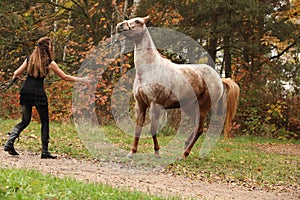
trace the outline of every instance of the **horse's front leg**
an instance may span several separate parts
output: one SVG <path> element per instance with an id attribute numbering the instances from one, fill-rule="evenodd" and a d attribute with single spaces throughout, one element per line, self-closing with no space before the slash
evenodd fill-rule
<path id="1" fill-rule="evenodd" d="M 160 105 L 152 103 L 150 107 L 150 111 L 151 117 L 150 115 L 151 121 L 151 133 L 154 144 L 154 148 L 155 156 L 159 156 L 159 151 L 160 147 L 158 143 L 157 134 L 158 126 L 160 111 Z"/>
<path id="2" fill-rule="evenodd" d="M 131 151 L 127 156 L 127 157 L 131 157 L 137 152 L 138 144 L 140 137 L 142 129 L 143 123 L 144 125 L 145 117 L 147 106 L 141 103 L 136 102 L 135 111 L 136 109 L 136 120 L 135 133 L 133 145 L 131 149 Z"/>

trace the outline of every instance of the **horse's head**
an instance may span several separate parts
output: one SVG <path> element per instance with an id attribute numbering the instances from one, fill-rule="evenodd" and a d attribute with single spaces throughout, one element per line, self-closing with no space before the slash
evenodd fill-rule
<path id="1" fill-rule="evenodd" d="M 145 17 L 139 17 L 126 20 L 117 24 L 116 29 L 117 33 L 120 33 L 124 35 L 124 36 L 134 40 L 135 39 L 143 34 L 146 29 L 146 23 L 149 18 L 149 16 Z"/>

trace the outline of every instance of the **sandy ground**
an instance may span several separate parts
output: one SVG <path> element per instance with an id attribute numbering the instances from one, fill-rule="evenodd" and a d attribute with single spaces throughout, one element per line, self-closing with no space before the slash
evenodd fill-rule
<path id="1" fill-rule="evenodd" d="M 287 199 L 300 199 L 300 192 L 293 189 L 281 191 L 270 191 L 255 189 L 251 189 L 236 185 L 203 182 L 198 180 L 193 180 L 180 176 L 164 174 L 160 170 L 146 171 L 141 171 L 134 169 L 128 169 L 114 164 L 102 163 L 96 160 L 92 161 L 78 160 L 60 156 L 55 160 L 50 160 L 40 159 L 40 156 L 35 153 L 19 150 L 20 156 L 11 156 L 9 155 L 1 149 L 0 152 L 0 167 L 9 168 L 20 168 L 35 169 L 45 174 L 50 174 L 59 177 L 72 177 L 78 180 L 89 182 L 101 182 L 116 187 L 145 192 L 166 197 L 179 196 L 183 199 L 217 199 L 215 200 L 237 199 L 250 200 L 255 199 L 264 200 Z"/>

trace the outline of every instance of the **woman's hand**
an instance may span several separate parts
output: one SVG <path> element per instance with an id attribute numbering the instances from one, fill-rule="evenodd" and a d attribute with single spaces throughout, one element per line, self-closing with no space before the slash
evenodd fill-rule
<path id="1" fill-rule="evenodd" d="M 86 83 L 91 83 L 91 79 L 88 77 L 77 77 L 77 80 L 75 80 L 81 82 Z"/>
<path id="2" fill-rule="evenodd" d="M 15 73 L 14 72 L 12 79 L 13 80 L 17 79 L 18 77 L 18 75 L 17 77 Z"/>

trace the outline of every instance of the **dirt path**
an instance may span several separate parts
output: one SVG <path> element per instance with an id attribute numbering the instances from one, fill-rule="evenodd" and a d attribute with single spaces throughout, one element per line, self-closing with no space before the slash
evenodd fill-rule
<path id="1" fill-rule="evenodd" d="M 113 165 L 106 163 L 101 163 L 97 161 L 86 161 L 60 157 L 56 160 L 43 160 L 39 158 L 39 155 L 24 151 L 19 151 L 20 156 L 14 157 L 10 156 L 2 150 L 0 152 L 0 167 L 11 168 L 20 168 L 35 169 L 43 173 L 45 173 L 60 177 L 73 177 L 79 180 L 89 182 L 101 182 L 112 186 L 149 193 L 166 197 L 181 196 L 183 200 L 192 198 L 199 199 L 241 199 L 245 200 L 256 199 L 264 200 L 287 199 L 300 199 L 300 191 L 278 192 L 273 192 L 261 190 L 251 190 L 238 186 L 202 182 L 178 176 L 162 174 L 158 171 L 146 172 L 142 172 L 135 170 L 131 170 L 125 169 L 119 166 Z"/>
<path id="2" fill-rule="evenodd" d="M 259 150 L 269 153 L 275 153 L 283 155 L 289 155 L 300 156 L 300 145 L 292 144 L 274 144 L 266 143 L 262 144 L 258 144 L 256 145 Z"/>

